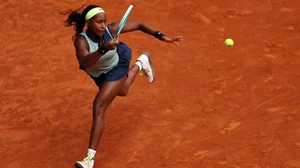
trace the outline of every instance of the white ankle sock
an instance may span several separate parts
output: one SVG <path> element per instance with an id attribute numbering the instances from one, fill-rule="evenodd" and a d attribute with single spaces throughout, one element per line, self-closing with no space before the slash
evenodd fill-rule
<path id="1" fill-rule="evenodd" d="M 88 149 L 88 151 L 87 156 L 91 156 L 93 159 L 95 157 L 96 151 L 92 149 Z"/>
<path id="2" fill-rule="evenodd" d="M 137 65 L 138 65 L 139 69 L 140 72 L 142 69 L 142 65 L 140 61 L 138 61 L 134 64 Z"/>

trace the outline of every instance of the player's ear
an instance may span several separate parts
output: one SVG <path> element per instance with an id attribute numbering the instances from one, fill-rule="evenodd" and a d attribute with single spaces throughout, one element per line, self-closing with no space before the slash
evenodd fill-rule
<path id="1" fill-rule="evenodd" d="M 90 24 L 90 20 L 86 20 L 86 25 L 88 28 Z"/>

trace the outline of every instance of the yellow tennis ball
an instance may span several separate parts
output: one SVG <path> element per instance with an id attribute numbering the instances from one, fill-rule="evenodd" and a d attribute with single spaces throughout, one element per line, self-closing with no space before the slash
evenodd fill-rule
<path id="1" fill-rule="evenodd" d="M 229 38 L 224 41 L 226 42 L 224 42 L 227 47 L 232 47 L 234 45 L 234 41 L 231 39 Z"/>

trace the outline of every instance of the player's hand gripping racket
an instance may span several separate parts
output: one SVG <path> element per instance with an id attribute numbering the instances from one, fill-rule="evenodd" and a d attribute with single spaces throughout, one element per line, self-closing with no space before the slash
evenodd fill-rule
<path id="1" fill-rule="evenodd" d="M 117 28 L 116 37 L 117 38 L 118 38 L 122 30 L 125 25 L 132 10 L 133 6 L 134 5 L 130 5 L 123 17 L 119 24 Z"/>

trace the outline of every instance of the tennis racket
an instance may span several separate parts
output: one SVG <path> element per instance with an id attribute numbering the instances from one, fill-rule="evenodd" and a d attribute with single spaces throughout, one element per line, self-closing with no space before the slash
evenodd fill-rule
<path id="1" fill-rule="evenodd" d="M 126 23 L 131 12 L 132 11 L 133 5 L 130 5 L 124 15 L 117 28 L 116 38 L 118 38 L 122 30 Z"/>

